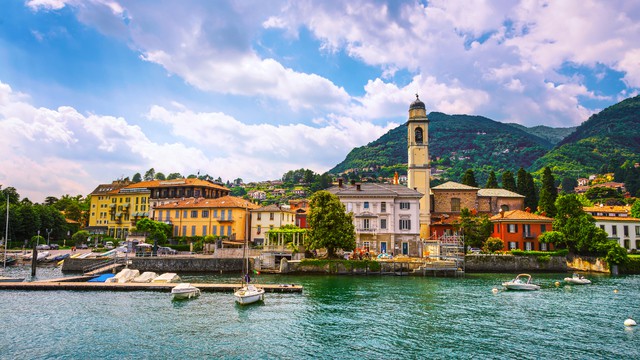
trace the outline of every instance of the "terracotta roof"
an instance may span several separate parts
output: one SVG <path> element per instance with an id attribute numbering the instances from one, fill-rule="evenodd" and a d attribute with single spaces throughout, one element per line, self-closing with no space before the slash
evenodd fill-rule
<path id="1" fill-rule="evenodd" d="M 478 196 L 491 197 L 504 197 L 521 198 L 525 198 L 525 196 L 519 194 L 508 190 L 502 189 L 481 189 L 479 190 L 478 191 Z"/>
<path id="2" fill-rule="evenodd" d="M 530 221 L 549 222 L 553 222 L 553 218 L 551 218 L 533 213 L 520 210 L 513 210 L 509 211 L 505 211 L 503 217 L 500 213 L 495 215 L 490 218 L 491 221 Z"/>
<path id="3" fill-rule="evenodd" d="M 361 190 L 357 190 L 357 185 L 343 185 L 342 187 L 334 186 L 326 190 L 338 196 L 380 196 L 403 197 L 409 197 L 420 198 L 424 195 L 415 190 L 409 188 L 403 185 L 376 183 L 363 183 L 359 185 Z"/>
<path id="4" fill-rule="evenodd" d="M 449 181 L 430 189 L 435 190 L 479 190 L 479 188 L 470 186 L 455 182 L 451 181 Z"/>
<path id="5" fill-rule="evenodd" d="M 613 213 L 629 213 L 631 208 L 630 206 L 601 206 L 597 205 L 597 206 L 586 207 L 582 207 L 585 212 L 597 212 L 606 213 L 604 212 Z"/>
<path id="6" fill-rule="evenodd" d="M 126 186 L 129 188 L 160 188 L 165 187 L 188 186 L 201 186 L 211 188 L 215 188 L 219 189 L 228 190 L 226 187 L 216 184 L 212 182 L 195 178 L 181 178 L 183 179 L 161 180 L 156 180 L 144 181 Z"/>
<path id="7" fill-rule="evenodd" d="M 183 209 L 194 208 L 247 208 L 251 210 L 260 207 L 251 202 L 234 196 L 226 196 L 214 199 L 197 198 L 199 199 L 191 198 L 181 200 L 167 204 L 155 206 L 156 209 L 172 209 L 179 208 Z"/>
<path id="8" fill-rule="evenodd" d="M 454 223 L 459 222 L 460 218 L 460 214 L 448 214 L 436 215 L 432 214 L 431 217 L 431 225 L 451 225 Z"/>
<path id="9" fill-rule="evenodd" d="M 593 218 L 597 221 L 612 221 L 633 222 L 639 222 L 640 224 L 640 219 L 629 216 L 624 217 L 610 216 L 593 216 Z"/>
<path id="10" fill-rule="evenodd" d="M 250 210 L 253 212 L 276 212 L 295 213 L 289 209 L 284 209 L 275 204 L 272 204 L 265 206 Z"/>
<path id="11" fill-rule="evenodd" d="M 115 192 L 120 189 L 127 186 L 127 183 L 115 181 L 115 182 L 108 184 L 101 184 L 96 187 L 92 192 L 90 195 L 98 195 L 110 193 Z"/>

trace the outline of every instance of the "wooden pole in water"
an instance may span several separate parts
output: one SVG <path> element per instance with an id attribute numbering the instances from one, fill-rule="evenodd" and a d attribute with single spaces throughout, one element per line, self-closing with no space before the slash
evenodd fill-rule
<path id="1" fill-rule="evenodd" d="M 38 251 L 37 251 L 35 243 L 34 242 L 32 253 L 31 276 L 34 277 L 36 276 L 37 258 Z"/>

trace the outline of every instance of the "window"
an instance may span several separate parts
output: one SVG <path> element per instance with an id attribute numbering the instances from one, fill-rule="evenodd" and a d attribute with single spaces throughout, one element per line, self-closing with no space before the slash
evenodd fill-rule
<path id="1" fill-rule="evenodd" d="M 451 198 L 451 211 L 454 212 L 460 212 L 460 198 Z"/>
<path id="2" fill-rule="evenodd" d="M 191 236 L 195 236 L 196 234 L 196 226 L 194 225 L 192 225 L 191 230 Z"/>
<path id="3" fill-rule="evenodd" d="M 177 226 L 174 227 L 173 235 L 174 237 L 178 237 L 179 227 Z"/>
<path id="4" fill-rule="evenodd" d="M 191 218 L 196 218 L 198 217 L 198 213 L 197 210 L 192 210 L 191 213 Z"/>
<path id="5" fill-rule="evenodd" d="M 232 234 L 232 227 L 230 226 L 227 227 L 227 232 L 228 236 L 231 236 Z"/>
<path id="6" fill-rule="evenodd" d="M 347 212 L 352 212 L 353 207 L 352 203 L 348 203 L 346 204 Z"/>
<path id="7" fill-rule="evenodd" d="M 260 234 L 261 232 L 261 225 L 258 225 L 257 228 L 257 234 Z"/>
<path id="8" fill-rule="evenodd" d="M 625 237 L 629 237 L 629 229 L 627 225 L 624 225 L 623 228 L 623 232 Z"/>
<path id="9" fill-rule="evenodd" d="M 636 244 L 635 248 L 638 249 L 640 249 L 640 240 L 636 240 Z"/>
<path id="10" fill-rule="evenodd" d="M 518 246 L 517 242 L 509 242 L 509 248 L 510 250 L 517 249 L 518 249 Z"/>
<path id="11" fill-rule="evenodd" d="M 217 235 L 217 227 L 218 226 L 214 225 L 212 227 L 212 235 Z"/>
<path id="12" fill-rule="evenodd" d="M 527 241 L 524 245 L 525 245 L 525 249 L 526 251 L 530 251 L 533 250 L 532 242 Z"/>
<path id="13" fill-rule="evenodd" d="M 504 204 L 500 206 L 500 209 L 504 212 L 509 211 L 509 207 L 508 205 L 504 205 Z"/>
<path id="14" fill-rule="evenodd" d="M 545 243 L 540 243 L 540 251 L 547 251 L 547 244 Z"/>
<path id="15" fill-rule="evenodd" d="M 220 212 L 220 219 L 221 221 L 225 220 L 225 212 L 226 211 L 222 210 Z"/>
<path id="16" fill-rule="evenodd" d="M 218 211 L 219 210 L 215 209 L 213 211 L 213 216 L 214 218 L 218 218 Z"/>
<path id="17" fill-rule="evenodd" d="M 612 235 L 617 235 L 617 227 L 616 225 L 612 225 Z"/>
<path id="18" fill-rule="evenodd" d="M 274 213 L 270 213 L 270 220 L 274 220 Z"/>
<path id="19" fill-rule="evenodd" d="M 257 213 L 257 220 L 261 220 L 261 213 Z"/>
<path id="20" fill-rule="evenodd" d="M 220 226 L 220 236 L 224 236 L 224 226 Z"/>
<path id="21" fill-rule="evenodd" d="M 605 230 L 605 225 L 600 225 L 600 228 L 603 230 Z"/>
<path id="22" fill-rule="evenodd" d="M 409 219 L 401 219 L 399 225 L 400 230 L 410 230 L 411 228 L 411 220 Z"/>
<path id="23" fill-rule="evenodd" d="M 208 226 L 204 225 L 202 227 L 202 236 L 206 236 L 207 234 L 207 227 Z"/>
<path id="24" fill-rule="evenodd" d="M 363 219 L 363 229 L 366 230 L 370 229 L 370 219 Z"/>
<path id="25" fill-rule="evenodd" d="M 410 203 L 408 202 L 400 202 L 400 209 L 403 210 L 409 210 L 410 208 Z"/>
<path id="26" fill-rule="evenodd" d="M 507 224 L 507 229 L 509 233 L 517 233 L 518 231 L 518 229 L 517 224 Z"/>
<path id="27" fill-rule="evenodd" d="M 383 229 L 387 229 L 387 219 L 380 219 L 380 228 Z"/>
<path id="28" fill-rule="evenodd" d="M 227 215 L 228 220 L 232 220 L 232 211 L 233 210 L 229 209 L 228 208 Z"/>
<path id="29" fill-rule="evenodd" d="M 369 209 L 369 203 L 370 202 L 366 201 L 364 203 L 364 209 Z"/>
<path id="30" fill-rule="evenodd" d="M 540 231 L 541 233 L 545 233 L 546 231 L 546 224 L 541 224 L 540 227 Z"/>
<path id="31" fill-rule="evenodd" d="M 418 144 L 422 144 L 423 142 L 423 131 L 421 127 L 417 127 L 415 130 L 415 142 Z"/>
<path id="32" fill-rule="evenodd" d="M 495 231 L 496 233 L 500 233 L 500 224 L 498 223 L 499 224 L 495 224 Z"/>
<path id="33" fill-rule="evenodd" d="M 189 211 L 185 210 L 183 212 L 183 218 L 188 218 L 188 212 Z"/>
<path id="34" fill-rule="evenodd" d="M 380 208 L 382 213 L 385 213 L 386 211 L 386 202 L 382 202 L 381 205 L 381 207 Z"/>
<path id="35" fill-rule="evenodd" d="M 182 230 L 182 235 L 185 236 L 186 236 L 186 230 L 187 232 L 186 228 L 187 229 L 186 225 L 183 225 Z"/>
<path id="36" fill-rule="evenodd" d="M 162 210 L 158 210 L 158 219 L 162 220 L 160 219 L 162 219 L 163 212 Z"/>
<path id="37" fill-rule="evenodd" d="M 523 224 L 523 228 L 524 236 L 527 237 L 531 237 L 530 224 Z"/>
<path id="38" fill-rule="evenodd" d="M 629 239 L 625 239 L 624 242 L 624 248 L 628 250 L 630 246 L 630 241 Z"/>
<path id="39" fill-rule="evenodd" d="M 202 210 L 202 218 L 208 218 L 209 216 L 209 210 Z"/>
<path id="40" fill-rule="evenodd" d="M 635 226 L 635 232 L 636 236 L 640 236 L 640 226 Z"/>

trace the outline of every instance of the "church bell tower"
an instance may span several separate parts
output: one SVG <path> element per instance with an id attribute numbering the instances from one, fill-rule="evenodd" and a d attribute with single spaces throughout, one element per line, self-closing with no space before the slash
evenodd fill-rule
<path id="1" fill-rule="evenodd" d="M 429 121 L 426 114 L 426 109 L 425 105 L 416 94 L 416 100 L 411 103 L 409 110 L 409 118 L 407 123 L 408 133 L 408 187 L 417 191 L 424 195 L 420 200 L 420 213 L 419 217 L 420 231 L 420 238 L 429 238 L 430 210 L 430 170 L 428 144 L 428 127 Z"/>

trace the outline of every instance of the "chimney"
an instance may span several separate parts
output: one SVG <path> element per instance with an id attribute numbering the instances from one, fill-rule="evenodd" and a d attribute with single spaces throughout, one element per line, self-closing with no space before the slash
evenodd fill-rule
<path id="1" fill-rule="evenodd" d="M 356 183 L 356 180 L 351 180 L 351 184 L 353 187 Z"/>
<path id="2" fill-rule="evenodd" d="M 361 183 L 356 183 L 355 186 L 356 184 L 356 189 L 357 191 L 361 191 Z"/>
<path id="3" fill-rule="evenodd" d="M 342 178 L 338 178 L 338 187 L 342 188 L 343 186 L 343 180 Z"/>
<path id="4" fill-rule="evenodd" d="M 530 213 L 531 211 L 530 207 L 526 207 L 525 210 L 527 213 Z"/>
<path id="5" fill-rule="evenodd" d="M 393 183 L 397 185 L 399 184 L 399 178 L 397 170 L 394 174 L 394 179 Z"/>
<path id="6" fill-rule="evenodd" d="M 503 218 L 504 216 L 504 210 L 501 208 L 499 211 L 500 217 Z"/>

